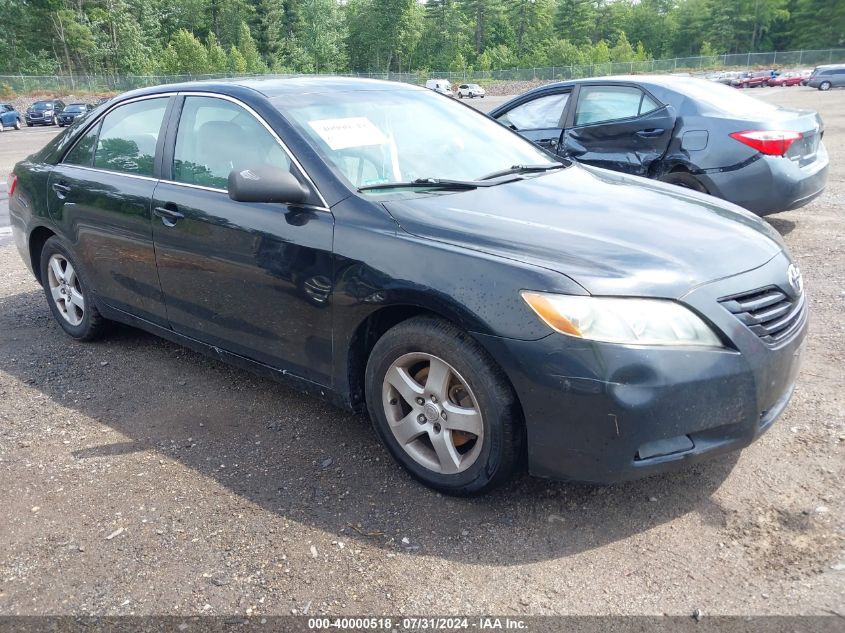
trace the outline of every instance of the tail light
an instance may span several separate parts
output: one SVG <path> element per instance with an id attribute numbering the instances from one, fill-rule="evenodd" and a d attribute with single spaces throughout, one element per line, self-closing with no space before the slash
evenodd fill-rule
<path id="1" fill-rule="evenodd" d="M 17 181 L 17 177 L 14 173 L 10 173 L 8 180 L 8 195 L 9 199 L 13 195 L 16 188 Z"/>
<path id="2" fill-rule="evenodd" d="M 740 132 L 730 133 L 730 137 L 747 145 L 766 155 L 777 156 L 781 156 L 785 155 L 792 143 L 802 138 L 802 133 L 794 131 L 753 130 Z"/>

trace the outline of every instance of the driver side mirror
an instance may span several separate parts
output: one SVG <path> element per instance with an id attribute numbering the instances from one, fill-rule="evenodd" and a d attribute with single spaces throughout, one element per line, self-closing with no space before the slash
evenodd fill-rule
<path id="1" fill-rule="evenodd" d="M 232 200 L 242 202 L 275 203 L 302 203 L 308 198 L 308 191 L 290 171 L 268 165 L 263 165 L 259 167 L 232 170 L 228 177 L 228 194 Z"/>

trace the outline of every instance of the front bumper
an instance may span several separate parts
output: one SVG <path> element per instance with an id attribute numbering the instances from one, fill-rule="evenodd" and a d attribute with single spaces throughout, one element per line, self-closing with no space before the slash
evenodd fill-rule
<path id="1" fill-rule="evenodd" d="M 802 167 L 795 161 L 782 157 L 764 156 L 740 169 L 718 173 L 711 172 L 699 176 L 709 193 L 743 207 L 761 216 L 797 208 L 805 205 L 823 193 L 827 182 L 829 163 L 828 155 L 824 143 L 820 141 L 814 161 Z"/>
<path id="2" fill-rule="evenodd" d="M 722 349 L 642 347 L 597 343 L 555 334 L 536 341 L 520 341 L 487 336 L 477 336 L 508 374 L 522 405 L 527 431 L 529 470 L 536 476 L 601 483 L 611 483 L 656 474 L 747 446 L 768 429 L 786 407 L 794 387 L 807 328 L 806 310 L 795 333 L 777 347 L 769 347 L 718 302 L 719 298 L 775 284 L 774 280 L 784 279 L 789 262 L 784 254 L 752 272 L 698 287 L 682 300 L 709 320 L 730 345 Z"/>
<path id="3" fill-rule="evenodd" d="M 52 125 L 53 117 L 52 113 L 48 115 L 35 116 L 28 114 L 25 115 L 26 123 L 33 125 Z"/>

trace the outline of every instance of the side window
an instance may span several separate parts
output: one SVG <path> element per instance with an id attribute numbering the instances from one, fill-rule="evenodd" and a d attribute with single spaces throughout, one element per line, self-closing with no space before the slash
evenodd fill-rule
<path id="1" fill-rule="evenodd" d="M 93 164 L 95 147 L 100 126 L 100 124 L 96 124 L 82 137 L 64 157 L 63 163 L 67 164 L 90 167 Z"/>
<path id="2" fill-rule="evenodd" d="M 226 189 L 229 173 L 234 169 L 243 169 L 269 165 L 289 170 L 291 165 L 288 157 L 272 134 L 249 112 L 240 106 L 225 100 L 211 97 L 189 97 L 185 99 L 179 123 L 173 161 L 173 179 L 178 182 L 217 188 Z"/>
<path id="3" fill-rule="evenodd" d="M 575 117 L 574 125 L 581 125 L 618 120 L 635 117 L 662 107 L 658 103 L 643 92 L 639 88 L 627 86 L 588 86 L 581 86 Z"/>
<path id="4" fill-rule="evenodd" d="M 120 106 L 110 112 L 103 120 L 95 154 L 94 167 L 139 175 L 152 176 L 156 147 L 164 115 L 169 97 L 163 97 L 139 101 Z"/>
<path id="5" fill-rule="evenodd" d="M 499 121 L 518 130 L 551 129 L 560 127 L 560 120 L 569 98 L 570 92 L 541 97 L 515 107 L 498 118 Z"/>

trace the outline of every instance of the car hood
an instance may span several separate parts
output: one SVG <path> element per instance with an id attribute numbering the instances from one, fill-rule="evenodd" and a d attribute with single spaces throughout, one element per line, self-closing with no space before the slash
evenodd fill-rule
<path id="1" fill-rule="evenodd" d="M 567 169 L 504 184 L 464 192 L 388 200 L 383 205 L 405 231 L 418 237 L 440 241 L 548 268 L 570 277 L 593 295 L 628 295 L 679 298 L 699 284 L 735 275 L 761 266 L 782 251 L 783 243 L 776 231 L 758 217 L 734 205 L 712 197 L 651 180 L 574 164 Z"/>

